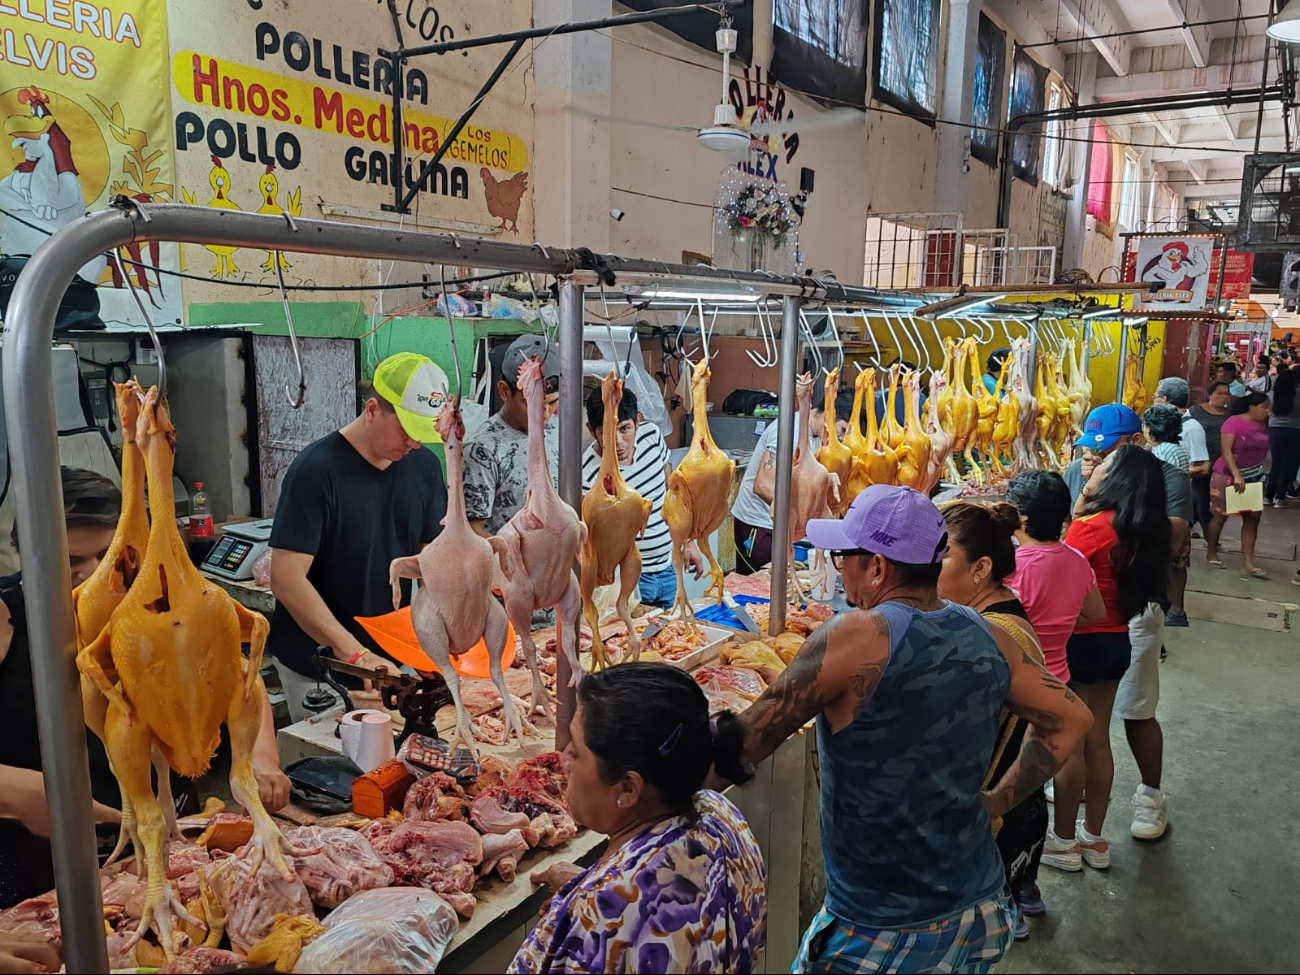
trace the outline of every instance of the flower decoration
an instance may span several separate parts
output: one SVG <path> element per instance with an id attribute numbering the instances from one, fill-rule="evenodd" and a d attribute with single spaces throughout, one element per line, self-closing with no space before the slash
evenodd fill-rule
<path id="1" fill-rule="evenodd" d="M 732 200 L 721 208 L 721 216 L 733 233 L 738 234 L 747 230 L 753 230 L 769 238 L 775 243 L 780 243 L 799 226 L 799 220 L 789 198 L 777 184 L 755 182 L 744 185 Z"/>

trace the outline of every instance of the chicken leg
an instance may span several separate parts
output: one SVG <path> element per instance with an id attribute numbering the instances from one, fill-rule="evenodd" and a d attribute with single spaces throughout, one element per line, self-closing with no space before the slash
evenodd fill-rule
<path id="1" fill-rule="evenodd" d="M 617 454 L 618 407 L 622 397 L 622 384 L 612 369 L 601 385 L 605 410 L 603 422 L 601 464 L 595 480 L 582 502 L 582 520 L 588 530 L 581 551 L 581 594 L 586 620 L 592 632 L 592 670 L 603 669 L 611 664 L 599 631 L 599 616 L 593 598 L 596 587 L 609 585 L 614 581 L 615 569 L 619 571 L 620 591 L 614 608 L 628 629 L 628 648 L 634 661 L 639 659 L 640 641 L 631 619 L 629 598 L 639 582 L 642 562 L 635 541 L 645 530 L 652 504 L 628 486 L 621 474 Z"/>
<path id="2" fill-rule="evenodd" d="M 942 427 L 940 412 L 940 399 L 946 384 L 945 374 L 935 370 L 931 375 L 926 426 L 925 430 L 930 439 L 931 445 L 928 468 L 923 486 L 917 489 L 928 496 L 939 483 L 946 469 L 955 483 L 960 483 L 960 477 L 952 458 L 952 438 L 950 433 Z"/>
<path id="3" fill-rule="evenodd" d="M 448 399 L 438 414 L 437 427 L 443 440 L 447 466 L 448 502 L 441 533 L 416 556 L 396 559 L 390 565 L 390 582 L 395 610 L 401 603 L 400 578 L 418 579 L 422 583 L 412 600 L 412 624 L 422 649 L 436 665 L 447 684 L 457 708 L 457 730 L 471 752 L 476 753 L 470 719 L 460 700 L 459 683 L 452 661 L 482 641 L 486 643 L 493 680 L 502 698 L 507 736 L 535 730 L 519 716 L 500 670 L 508 631 L 505 611 L 492 595 L 493 573 L 498 564 L 504 576 L 510 575 L 505 543 L 500 538 L 485 539 L 471 529 L 466 515 L 463 484 L 463 445 L 464 431 L 459 402 Z M 456 572 L 447 572 L 447 566 L 456 565 Z"/>
<path id="4" fill-rule="evenodd" d="M 813 518 L 829 517 L 831 505 L 839 503 L 838 484 L 835 478 L 812 454 L 809 433 L 811 421 L 812 375 L 805 374 L 799 378 L 796 395 L 799 412 L 799 421 L 794 456 L 788 512 L 789 534 L 786 556 L 790 569 L 790 576 L 801 599 L 806 601 L 808 597 L 795 570 L 794 543 L 803 538 L 808 522 Z M 773 502 L 772 517 L 777 517 Z"/>

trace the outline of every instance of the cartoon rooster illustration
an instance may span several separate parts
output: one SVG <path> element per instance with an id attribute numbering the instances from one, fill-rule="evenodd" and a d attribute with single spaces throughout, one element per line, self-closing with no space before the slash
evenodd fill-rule
<path id="1" fill-rule="evenodd" d="M 214 154 L 212 158 L 213 167 L 209 174 L 209 182 L 214 192 L 214 197 L 205 205 L 229 210 L 243 210 L 240 206 L 230 199 L 231 178 L 228 172 Z M 220 245 L 205 245 L 204 249 L 208 250 L 217 257 L 218 263 L 208 273 L 214 277 L 233 277 L 241 272 L 233 261 L 233 254 L 238 248 Z M 196 205 L 196 197 L 182 187 L 182 198 L 187 205 Z"/>
<path id="2" fill-rule="evenodd" d="M 481 171 L 481 178 L 484 185 L 487 208 L 490 214 L 502 221 L 498 229 L 504 230 L 508 229 L 518 234 L 517 220 L 523 195 L 528 189 L 528 172 L 520 172 L 508 180 L 498 181 L 485 166 Z"/>
<path id="3" fill-rule="evenodd" d="M 265 174 L 259 179 L 259 187 L 263 202 L 256 212 L 260 214 L 275 215 L 282 215 L 286 212 L 276 201 L 278 194 L 278 181 L 274 173 L 275 166 L 268 163 Z M 288 270 L 291 266 L 280 251 L 267 251 L 267 259 L 261 266 L 263 270 L 270 272 L 275 271 L 275 261 L 278 253 L 281 270 Z M 301 187 L 288 194 L 288 213 L 295 218 L 301 215 Z"/>

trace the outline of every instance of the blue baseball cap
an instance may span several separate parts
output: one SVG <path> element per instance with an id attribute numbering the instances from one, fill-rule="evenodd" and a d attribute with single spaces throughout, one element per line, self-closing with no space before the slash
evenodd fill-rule
<path id="1" fill-rule="evenodd" d="M 1117 403 L 1111 403 L 1094 408 L 1087 416 L 1084 426 L 1084 433 L 1075 446 L 1098 452 L 1108 449 L 1116 444 L 1121 438 L 1142 432 L 1142 421 L 1136 412 L 1127 406 Z"/>

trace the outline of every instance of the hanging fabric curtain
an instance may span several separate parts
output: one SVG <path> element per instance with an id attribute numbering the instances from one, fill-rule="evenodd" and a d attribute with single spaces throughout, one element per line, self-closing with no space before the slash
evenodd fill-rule
<path id="1" fill-rule="evenodd" d="M 1048 69 L 1035 61 L 1024 49 L 1017 45 L 1013 55 L 1012 86 L 1009 104 L 1008 119 L 1041 113 L 1044 107 Z M 1019 127 L 1012 142 L 1013 174 L 1032 185 L 1038 185 L 1040 155 L 1043 127 L 1040 123 Z"/>
<path id="2" fill-rule="evenodd" d="M 999 146 L 999 124 L 1001 120 L 1004 78 L 1006 67 L 1006 34 L 982 12 L 979 18 L 974 83 L 971 140 L 971 155 L 989 166 L 996 166 Z"/>
<path id="3" fill-rule="evenodd" d="M 916 117 L 932 123 L 937 110 L 941 0 L 876 0 L 877 23 L 875 49 L 874 97 Z"/>
<path id="4" fill-rule="evenodd" d="M 716 32 L 719 26 L 719 19 L 716 13 L 707 11 L 677 15 L 657 22 L 661 26 L 688 41 L 710 51 L 716 51 Z M 733 57 L 748 64 L 752 62 L 753 5 L 749 3 L 732 5 L 733 27 L 738 33 L 737 50 Z M 636 11 L 645 12 L 664 8 L 681 6 L 681 0 L 619 0 L 622 5 Z"/>
<path id="5" fill-rule="evenodd" d="M 1102 121 L 1094 120 L 1093 126 L 1091 159 L 1089 175 L 1087 213 L 1097 219 L 1099 229 L 1109 237 L 1114 233 L 1114 214 L 1115 144 L 1108 129 Z"/>
<path id="6" fill-rule="evenodd" d="M 867 0 L 773 0 L 773 50 L 772 73 L 782 84 L 837 105 L 865 106 L 868 23 Z"/>

